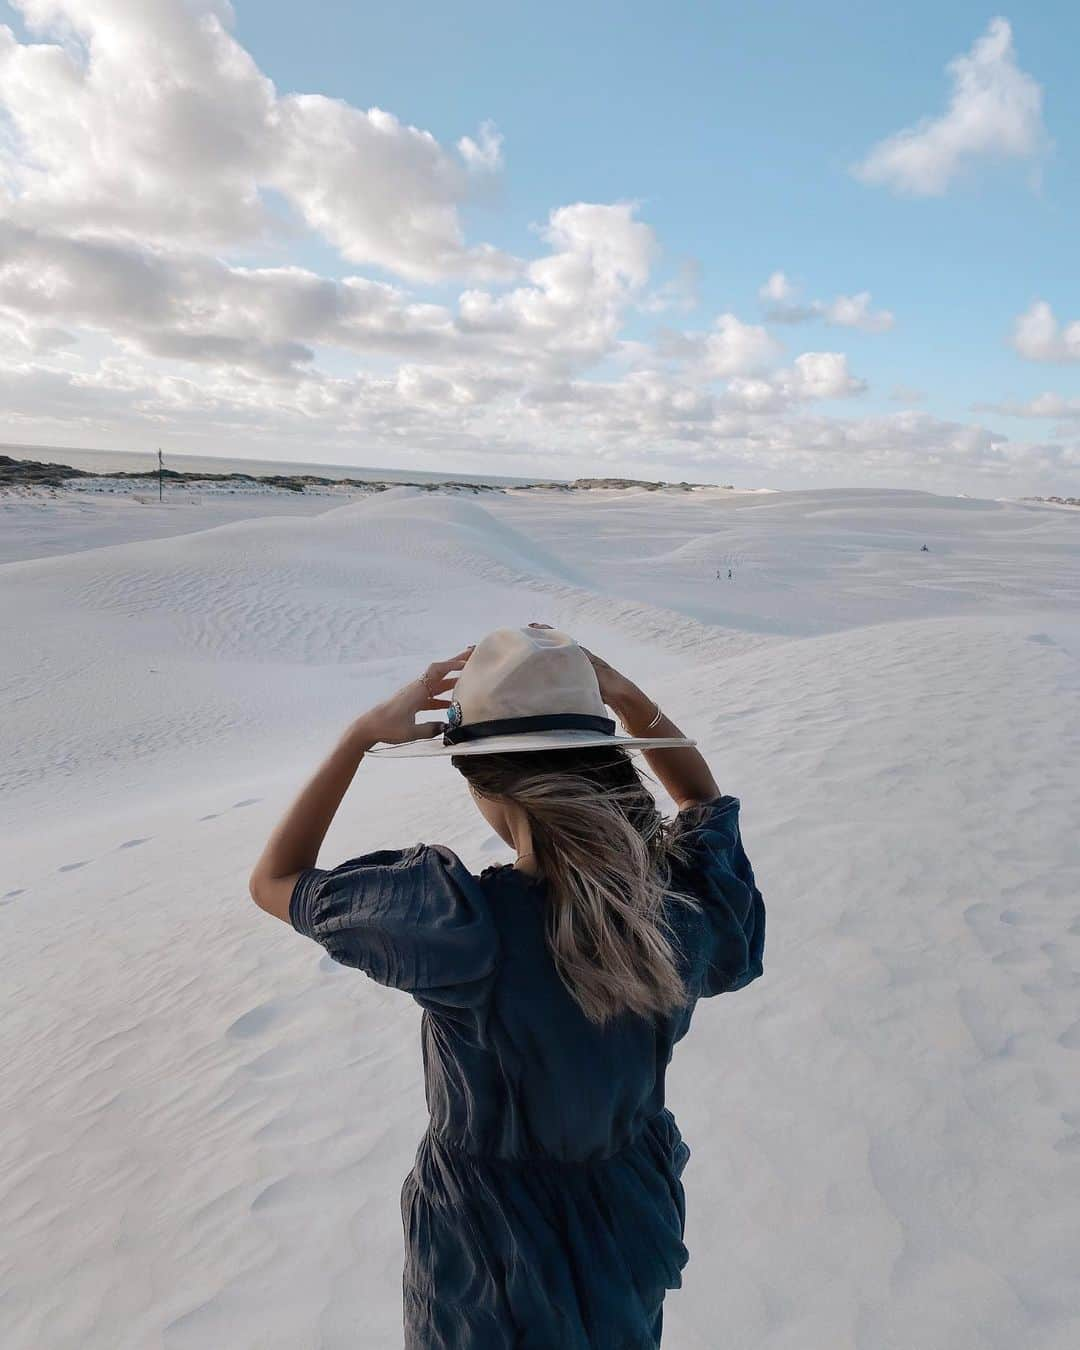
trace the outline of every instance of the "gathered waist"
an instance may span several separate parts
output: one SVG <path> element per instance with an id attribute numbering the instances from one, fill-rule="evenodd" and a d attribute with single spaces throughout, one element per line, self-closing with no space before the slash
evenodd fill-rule
<path id="1" fill-rule="evenodd" d="M 573 1171 L 603 1166 L 644 1148 L 651 1150 L 658 1148 L 674 1162 L 680 1173 L 689 1153 L 671 1111 L 664 1107 L 660 1112 L 644 1120 L 633 1134 L 615 1149 L 579 1158 L 568 1158 L 541 1152 L 522 1154 L 502 1154 L 477 1149 L 466 1139 L 453 1138 L 430 1124 L 421 1142 L 419 1152 L 430 1146 L 479 1165 L 515 1169 L 564 1169 Z"/>

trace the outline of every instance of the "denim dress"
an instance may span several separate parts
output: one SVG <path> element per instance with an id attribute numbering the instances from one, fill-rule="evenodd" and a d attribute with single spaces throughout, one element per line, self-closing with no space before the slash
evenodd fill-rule
<path id="1" fill-rule="evenodd" d="M 689 860 L 674 868 L 668 916 L 688 998 L 671 1016 L 646 1019 L 627 1012 L 598 1027 L 586 1018 L 558 976 L 545 936 L 545 884 L 506 864 L 472 875 L 452 851 L 437 844 L 368 853 L 330 869 L 306 868 L 297 880 L 290 907 L 291 923 L 339 962 L 409 994 L 424 1008 L 421 1029 L 429 1123 L 400 1196 L 406 1253 L 403 1287 L 406 1350 L 654 1350 L 659 1347 L 664 1293 L 679 1286 L 688 1255 L 684 1242 L 685 1202 L 681 1175 L 690 1153 L 664 1100 L 665 1073 L 676 1042 L 687 1032 L 697 998 L 740 989 L 762 973 L 765 909 L 740 837 L 738 799 L 724 796 L 684 813 Z"/>

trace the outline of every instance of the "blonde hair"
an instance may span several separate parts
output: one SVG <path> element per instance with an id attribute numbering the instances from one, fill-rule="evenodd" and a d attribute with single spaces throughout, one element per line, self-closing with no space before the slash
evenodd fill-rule
<path id="1" fill-rule="evenodd" d="M 645 1016 L 671 1013 L 687 1001 L 664 901 L 695 902 L 670 890 L 672 862 L 685 856 L 675 825 L 664 820 L 630 756 L 618 747 L 605 747 L 453 757 L 452 762 L 480 796 L 519 805 L 528 817 L 537 869 L 547 886 L 547 939 L 559 976 L 586 1016 L 599 1025 L 626 1011 Z"/>

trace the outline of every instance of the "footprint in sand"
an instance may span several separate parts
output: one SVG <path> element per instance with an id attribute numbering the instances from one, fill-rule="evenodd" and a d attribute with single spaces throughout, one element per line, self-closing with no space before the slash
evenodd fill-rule
<path id="1" fill-rule="evenodd" d="M 1058 1039 L 1059 1043 L 1066 1048 L 1075 1049 L 1080 1049 L 1080 1020 L 1072 1024 Z"/>
<path id="2" fill-rule="evenodd" d="M 282 1003 L 278 1000 L 269 1000 L 243 1014 L 228 1026 L 225 1033 L 227 1037 L 244 1039 L 258 1036 L 277 1020 L 281 1014 Z"/>
<path id="3" fill-rule="evenodd" d="M 60 866 L 57 870 L 62 873 L 79 869 L 87 865 L 93 860 L 83 860 Z"/>
<path id="4" fill-rule="evenodd" d="M 966 907 L 963 913 L 964 920 L 975 939 L 988 954 L 995 955 L 1000 949 L 1002 936 L 994 921 L 994 913 L 992 908 L 987 902 L 976 902 Z"/>
<path id="5" fill-rule="evenodd" d="M 236 809 L 245 807 L 260 802 L 262 798 L 252 798 L 248 799 L 243 799 L 233 804 L 230 809 Z M 199 822 L 207 821 L 219 818 L 222 813 L 211 813 L 199 818 Z"/>
<path id="6" fill-rule="evenodd" d="M 123 849 L 129 849 L 148 842 L 151 837 L 144 837 L 142 838 L 134 838 L 124 842 L 118 846 L 118 850 Z"/>

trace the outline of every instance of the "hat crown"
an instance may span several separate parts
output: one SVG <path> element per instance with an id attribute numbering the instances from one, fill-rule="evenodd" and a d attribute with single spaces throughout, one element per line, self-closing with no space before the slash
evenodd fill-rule
<path id="1" fill-rule="evenodd" d="M 506 719 L 561 714 L 607 717 L 594 667 L 585 652 L 569 635 L 553 629 L 505 628 L 490 632 L 477 644 L 456 681 L 453 698 L 460 709 L 462 725 Z"/>

